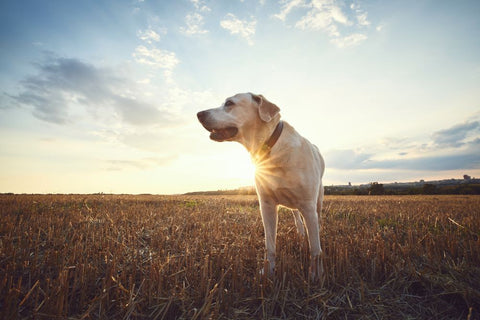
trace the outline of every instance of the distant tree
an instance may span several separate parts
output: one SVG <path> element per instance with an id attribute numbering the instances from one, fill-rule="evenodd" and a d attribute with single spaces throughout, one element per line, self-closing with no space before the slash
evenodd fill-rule
<path id="1" fill-rule="evenodd" d="M 471 176 L 467 175 L 463 175 L 464 180 L 471 180 Z"/>
<path id="2" fill-rule="evenodd" d="M 368 187 L 369 194 L 374 195 L 381 195 L 385 194 L 385 190 L 383 184 L 379 184 L 378 182 L 373 182 L 372 184 L 371 182 L 369 189 Z"/>
<path id="3" fill-rule="evenodd" d="M 433 194 L 437 193 L 437 189 L 436 185 L 426 183 L 428 184 L 424 184 L 422 190 L 424 195 L 425 194 Z"/>

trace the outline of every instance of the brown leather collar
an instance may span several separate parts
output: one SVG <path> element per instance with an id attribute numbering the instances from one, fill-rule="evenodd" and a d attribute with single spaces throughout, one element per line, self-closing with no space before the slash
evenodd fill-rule
<path id="1" fill-rule="evenodd" d="M 280 120 L 272 134 L 266 142 L 265 142 L 257 153 L 257 158 L 261 158 L 262 159 L 268 157 L 270 154 L 270 152 L 273 147 L 278 140 L 283 130 L 284 125 L 282 120 Z"/>

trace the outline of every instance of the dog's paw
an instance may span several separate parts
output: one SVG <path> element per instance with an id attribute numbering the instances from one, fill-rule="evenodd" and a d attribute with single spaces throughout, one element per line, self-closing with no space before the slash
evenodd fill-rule
<path id="1" fill-rule="evenodd" d="M 323 286 L 325 278 L 323 262 L 323 260 L 321 256 L 316 256 L 318 257 L 313 257 L 311 260 L 309 271 L 309 280 L 313 283 L 317 283 Z"/>
<path id="2" fill-rule="evenodd" d="M 260 269 L 259 274 L 262 277 L 272 277 L 274 273 L 274 267 L 276 266 L 272 265 L 267 259 L 265 261 L 264 259 L 264 264 L 262 268 Z"/>

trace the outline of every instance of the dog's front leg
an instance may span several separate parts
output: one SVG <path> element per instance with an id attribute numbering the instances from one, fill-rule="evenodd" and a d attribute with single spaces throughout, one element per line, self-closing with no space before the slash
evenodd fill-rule
<path id="1" fill-rule="evenodd" d="M 269 273 L 269 275 L 273 275 L 275 264 L 276 241 L 277 227 L 277 208 L 275 204 L 268 202 L 264 201 L 260 201 L 260 208 L 264 227 L 265 235 L 265 258 L 269 267 L 269 270 L 263 270 L 263 274 Z"/>
<path id="2" fill-rule="evenodd" d="M 320 243 L 319 230 L 319 223 L 316 207 L 313 203 L 312 205 L 306 207 L 301 210 L 307 229 L 308 236 L 309 242 L 311 259 L 310 264 L 310 276 L 311 280 L 316 281 L 322 281 L 324 269 L 323 271 L 322 251 Z"/>

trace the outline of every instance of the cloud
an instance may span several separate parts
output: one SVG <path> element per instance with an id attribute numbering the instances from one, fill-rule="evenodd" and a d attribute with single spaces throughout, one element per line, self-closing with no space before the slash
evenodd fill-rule
<path id="1" fill-rule="evenodd" d="M 372 154 L 363 153 L 355 150 L 347 149 L 341 150 L 332 150 L 328 151 L 325 155 L 326 161 L 328 162 L 328 166 L 333 168 L 340 169 L 356 169 L 363 168 L 366 162 L 368 162 L 372 156 Z"/>
<path id="2" fill-rule="evenodd" d="M 367 39 L 368 37 L 363 34 L 355 33 L 344 37 L 340 37 L 331 39 L 330 42 L 334 43 L 335 44 L 340 48 L 342 48 L 354 46 Z"/>
<path id="3" fill-rule="evenodd" d="M 171 156 L 159 157 L 151 157 L 132 160 L 107 160 L 105 161 L 108 166 L 106 169 L 108 171 L 121 171 L 125 169 L 134 169 L 145 170 L 156 167 L 160 166 L 164 166 L 168 165 L 179 157 L 175 155 L 169 155 Z"/>
<path id="4" fill-rule="evenodd" d="M 204 1 L 200 0 L 190 0 L 194 6 L 195 10 L 185 16 L 186 27 L 180 27 L 180 32 L 186 35 L 205 34 L 209 31 L 203 28 L 204 24 L 204 18 L 203 14 L 212 10 L 209 7 L 205 5 Z"/>
<path id="5" fill-rule="evenodd" d="M 114 104 L 116 111 L 121 115 L 122 119 L 130 124 L 137 126 L 147 125 L 152 124 L 157 124 L 163 122 L 170 122 L 170 115 L 160 110 L 148 103 L 137 99 L 118 96 L 115 96 L 112 100 Z"/>
<path id="6" fill-rule="evenodd" d="M 134 51 L 133 56 L 138 63 L 150 65 L 151 66 L 168 70 L 172 71 L 179 62 L 179 61 L 175 53 L 170 51 L 153 48 L 150 49 L 142 45 L 138 46 Z"/>
<path id="7" fill-rule="evenodd" d="M 203 19 L 204 19 L 202 15 L 201 14 L 197 12 L 192 12 L 194 13 L 187 14 L 185 18 L 186 27 L 181 27 L 180 30 L 183 34 L 189 35 L 202 34 L 208 33 L 208 30 L 203 29 L 204 22 Z"/>
<path id="8" fill-rule="evenodd" d="M 137 32 L 137 36 L 142 40 L 150 44 L 154 42 L 156 42 L 160 41 L 160 36 L 158 33 L 151 29 L 146 29 L 148 30 L 141 30 Z"/>
<path id="9" fill-rule="evenodd" d="M 196 112 L 200 109 L 205 109 L 211 107 L 212 101 L 219 101 L 223 97 L 215 95 L 208 91 L 197 91 L 184 90 L 176 86 L 171 86 L 163 92 L 161 98 L 163 109 L 170 111 L 164 115 L 167 119 L 158 123 L 160 125 L 127 127 L 114 127 L 110 126 L 97 129 L 94 134 L 102 140 L 114 144 L 123 145 L 140 150 L 160 154 L 171 153 L 176 154 L 180 153 L 184 154 L 188 153 L 197 152 L 197 144 L 191 142 L 198 139 L 198 134 L 202 129 L 195 116 Z M 129 111 L 135 113 L 135 108 Z M 195 101 L 194 105 L 191 101 Z"/>
<path id="10" fill-rule="evenodd" d="M 432 137 L 433 141 L 437 146 L 458 147 L 462 146 L 466 143 L 463 140 L 470 134 L 478 133 L 480 128 L 480 122 L 476 121 L 471 122 L 467 122 L 462 124 L 458 124 L 450 128 L 443 130 L 438 131 L 434 133 Z"/>
<path id="11" fill-rule="evenodd" d="M 109 118 L 117 116 L 122 122 L 133 125 L 142 125 L 169 121 L 169 113 L 142 99 L 141 94 L 135 91 L 136 84 L 112 69 L 97 67 L 77 59 L 48 56 L 45 62 L 36 64 L 38 73 L 21 81 L 22 91 L 18 94 L 8 96 L 20 107 L 32 108 L 32 114 L 39 119 L 52 123 L 65 124 L 75 120 L 70 117 L 72 109 L 82 107 L 96 118 L 99 110 L 111 111 Z"/>
<path id="12" fill-rule="evenodd" d="M 373 155 L 359 152 L 352 150 L 331 150 L 325 154 L 325 160 L 330 168 L 346 170 L 363 170 L 372 169 L 381 170 L 386 169 L 428 171 L 441 171 L 480 168 L 480 152 L 470 148 L 469 149 L 458 153 L 450 154 L 434 154 L 407 158 L 403 157 L 399 158 L 376 160 Z M 480 147 L 480 143 L 476 143 L 477 147 Z"/>
<path id="13" fill-rule="evenodd" d="M 367 17 L 368 13 L 362 10 L 360 6 L 357 4 L 352 3 L 350 6 L 351 9 L 355 12 L 358 25 L 363 26 L 367 26 L 371 24 Z"/>
<path id="14" fill-rule="evenodd" d="M 295 27 L 302 30 L 319 31 L 326 33 L 331 42 L 342 48 L 357 45 L 368 38 L 365 34 L 358 32 L 358 29 L 369 26 L 370 22 L 367 17 L 368 13 L 362 10 L 359 5 L 352 4 L 347 9 L 342 2 L 334 0 L 314 0 L 307 2 L 304 0 L 285 0 L 283 4 L 281 11 L 273 16 L 283 21 L 286 21 L 288 15 L 295 9 L 303 9 L 307 12 L 296 21 Z M 342 34 L 346 30 L 352 29 L 353 27 L 355 32 L 350 31 L 351 34 L 346 36 Z"/>
<path id="15" fill-rule="evenodd" d="M 255 33 L 256 24 L 256 20 L 252 18 L 251 21 L 243 20 L 238 19 L 234 14 L 228 13 L 224 20 L 220 22 L 221 27 L 227 30 L 232 34 L 238 34 L 247 41 L 249 45 L 253 45 L 253 42 L 251 38 Z"/>
<path id="16" fill-rule="evenodd" d="M 357 20 L 359 25 L 363 26 L 367 26 L 370 25 L 370 21 L 368 21 L 367 17 L 367 13 L 361 13 L 357 15 Z"/>
<path id="17" fill-rule="evenodd" d="M 200 0 L 191 0 L 192 3 L 197 11 L 203 12 L 207 12 L 212 10 L 207 6 L 206 6 L 204 1 Z"/>
<path id="18" fill-rule="evenodd" d="M 289 1 L 283 1 L 283 3 L 282 10 L 278 13 L 273 16 L 285 22 L 287 16 L 293 9 L 301 7 L 305 7 L 306 5 L 304 0 L 291 0 Z"/>
<path id="19" fill-rule="evenodd" d="M 325 158 L 329 167 L 342 170 L 405 170 L 428 171 L 442 171 L 480 168 L 480 123 L 476 121 L 470 121 L 455 125 L 450 128 L 434 132 L 429 143 L 414 143 L 406 139 L 387 139 L 381 144 L 367 148 L 371 152 L 365 152 L 360 149 L 331 150 L 325 153 Z"/>
<path id="20" fill-rule="evenodd" d="M 330 36 L 334 37 L 340 36 L 337 26 L 333 22 L 334 20 L 331 12 L 325 11 L 313 10 L 309 12 L 309 13 L 296 23 L 296 27 L 303 30 L 312 30 L 316 31 L 321 30 L 326 32 Z"/>
<path id="21" fill-rule="evenodd" d="M 170 84 L 174 82 L 172 76 L 173 70 L 177 65 L 180 62 L 175 53 L 169 51 L 156 48 L 148 48 L 142 45 L 136 47 L 135 51 L 132 55 L 135 59 L 136 62 L 142 64 L 154 67 L 159 69 L 163 69 L 164 71 L 165 80 Z"/>

